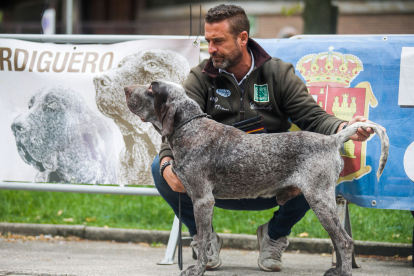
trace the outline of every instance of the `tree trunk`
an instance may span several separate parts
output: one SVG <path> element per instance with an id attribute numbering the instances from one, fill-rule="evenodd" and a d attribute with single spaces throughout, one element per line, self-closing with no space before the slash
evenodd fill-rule
<path id="1" fill-rule="evenodd" d="M 305 7 L 304 11 L 302 15 L 304 22 L 304 34 L 336 34 L 337 21 L 338 13 L 338 6 L 331 6 L 331 0 L 305 0 Z"/>

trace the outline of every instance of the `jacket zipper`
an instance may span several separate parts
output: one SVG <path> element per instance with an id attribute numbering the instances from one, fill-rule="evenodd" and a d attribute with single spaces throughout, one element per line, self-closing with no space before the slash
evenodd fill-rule
<path id="1" fill-rule="evenodd" d="M 248 88 L 248 83 L 250 79 L 250 78 L 253 74 L 258 68 L 254 68 L 246 80 L 245 90 L 243 93 L 240 88 L 240 87 L 234 78 L 234 77 L 231 76 L 225 73 L 224 74 L 225 76 L 229 78 L 232 83 L 236 88 L 240 96 L 240 106 L 239 110 L 240 116 L 240 121 L 243 121 L 245 116 L 244 99 L 244 95 L 246 91 Z"/>
<path id="2" fill-rule="evenodd" d="M 240 104 L 241 104 L 239 108 L 240 118 L 242 118 L 242 114 L 244 114 L 243 99 L 243 94 L 238 84 L 237 85 L 235 78 L 225 73 L 221 74 L 230 80 L 230 81 L 236 89 L 240 97 Z"/>
<path id="3" fill-rule="evenodd" d="M 246 79 L 246 81 L 244 93 L 242 93 L 241 101 L 240 116 L 240 121 L 243 121 L 245 116 L 244 99 L 244 95 L 248 92 L 246 92 L 248 89 L 249 79 L 250 81 L 251 77 L 253 74 L 257 69 L 258 68 L 254 68 L 250 74 Z"/>

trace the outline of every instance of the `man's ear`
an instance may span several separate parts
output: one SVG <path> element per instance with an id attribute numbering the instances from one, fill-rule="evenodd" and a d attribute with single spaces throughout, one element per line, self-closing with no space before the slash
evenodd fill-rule
<path id="1" fill-rule="evenodd" d="M 240 39 L 240 43 L 239 41 L 241 47 L 243 47 L 247 45 L 248 41 L 248 33 L 245 31 L 241 32 L 238 36 L 238 38 Z"/>

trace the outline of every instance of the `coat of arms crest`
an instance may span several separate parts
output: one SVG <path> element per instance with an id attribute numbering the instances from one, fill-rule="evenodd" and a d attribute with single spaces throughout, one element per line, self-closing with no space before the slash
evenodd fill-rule
<path id="1" fill-rule="evenodd" d="M 368 119 L 369 111 L 369 106 L 376 107 L 378 103 L 373 93 L 369 82 L 361 82 L 351 89 L 350 84 L 358 75 L 363 69 L 363 65 L 360 59 L 353 55 L 333 51 L 334 47 L 330 46 L 328 52 L 324 52 L 316 54 L 310 54 L 303 57 L 297 63 L 296 68 L 305 80 L 309 92 L 315 100 L 326 112 L 344 120 L 348 121 L 357 116 L 363 116 Z M 345 181 L 351 181 L 354 179 L 358 179 L 371 171 L 371 167 L 366 165 L 366 153 L 367 141 L 363 142 L 357 142 L 350 140 L 344 144 L 341 150 L 341 155 L 345 164 L 338 180 L 338 184 Z"/>

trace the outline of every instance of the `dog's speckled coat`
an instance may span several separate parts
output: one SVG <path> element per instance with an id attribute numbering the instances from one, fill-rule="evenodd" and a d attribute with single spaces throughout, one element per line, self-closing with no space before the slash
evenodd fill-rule
<path id="1" fill-rule="evenodd" d="M 174 128 L 189 118 L 202 112 L 197 103 L 189 98 L 182 87 L 171 82 L 158 81 L 149 86 L 133 86 L 124 88 L 129 109 L 145 121 L 152 123 L 162 135 L 162 140 L 167 138 L 174 155 L 173 168 L 193 202 L 197 233 L 192 244 L 198 248 L 198 259 L 196 265 L 189 268 L 180 275 L 203 275 L 208 260 L 214 202 L 214 198 L 227 199 L 266 197 L 276 196 L 279 204 L 283 204 L 300 193 L 303 193 L 312 209 L 330 236 L 337 252 L 337 267 L 328 270 L 324 275 L 351 275 L 351 259 L 353 248 L 353 240 L 347 234 L 341 225 L 336 211 L 335 194 L 336 183 L 343 166 L 343 161 L 339 152 L 341 145 L 355 133 L 358 127 L 371 127 L 381 139 L 381 154 L 379 168 L 377 174 L 378 180 L 383 170 L 388 156 L 389 141 L 386 133 L 379 125 L 372 123 L 356 123 L 337 134 L 329 136 L 304 131 L 286 133 L 249 135 L 233 127 L 221 124 L 206 118 L 196 118 L 173 132 Z"/>

